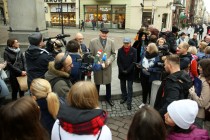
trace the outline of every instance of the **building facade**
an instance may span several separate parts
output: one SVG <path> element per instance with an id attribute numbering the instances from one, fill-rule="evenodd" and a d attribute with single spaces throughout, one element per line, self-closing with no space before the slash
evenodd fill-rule
<path id="1" fill-rule="evenodd" d="M 92 27 L 95 22 L 97 27 L 100 28 L 101 23 L 103 22 L 105 27 L 109 28 L 128 29 L 137 29 L 137 30 L 143 25 L 149 25 L 153 24 L 156 28 L 160 30 L 163 28 L 171 29 L 172 17 L 172 10 L 171 8 L 172 0 L 167 1 L 157 0 L 80 0 L 80 20 L 84 20 L 86 24 L 87 27 Z"/>
<path id="2" fill-rule="evenodd" d="M 47 26 L 63 26 L 61 25 L 72 27 L 79 27 L 81 23 L 81 20 L 84 20 L 86 28 L 92 28 L 93 24 L 96 24 L 96 28 L 100 28 L 102 22 L 105 27 L 115 29 L 132 29 L 137 30 L 143 25 L 152 25 L 159 30 L 163 29 L 161 28 L 171 29 L 172 25 L 181 26 L 182 19 L 180 19 L 180 14 L 183 13 L 186 15 L 186 19 L 184 19 L 186 23 L 195 23 L 200 22 L 205 20 L 201 19 L 205 12 L 205 8 L 202 0 L 169 0 L 165 1 L 161 0 L 43 0 L 44 2 L 45 13 Z M 9 23 L 9 21 L 7 6 L 7 0 L 0 0 L 1 20 L 3 15 Z"/>

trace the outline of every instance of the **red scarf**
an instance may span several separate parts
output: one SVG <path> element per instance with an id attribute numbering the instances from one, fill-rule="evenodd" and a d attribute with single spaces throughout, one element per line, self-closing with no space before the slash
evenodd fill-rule
<path id="1" fill-rule="evenodd" d="M 123 49 L 126 55 L 128 55 L 128 54 L 130 50 L 130 46 L 126 48 L 124 46 Z"/>
<path id="2" fill-rule="evenodd" d="M 66 131 L 70 133 L 82 135 L 86 134 L 88 135 L 92 134 L 94 135 L 98 134 L 98 133 L 105 124 L 107 117 L 107 112 L 104 111 L 101 115 L 97 116 L 91 120 L 90 121 L 78 124 L 73 124 L 59 120 L 60 122 L 61 127 Z"/>

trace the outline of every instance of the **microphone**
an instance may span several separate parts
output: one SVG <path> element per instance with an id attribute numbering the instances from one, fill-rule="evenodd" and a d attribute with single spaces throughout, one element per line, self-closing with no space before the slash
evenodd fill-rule
<path id="1" fill-rule="evenodd" d="M 102 59 L 102 60 L 104 63 L 107 59 L 107 55 L 108 54 L 104 53 Z"/>
<path id="2" fill-rule="evenodd" d="M 99 49 L 95 57 L 94 62 L 94 63 L 98 63 L 100 57 L 102 53 L 102 52 L 101 48 L 100 51 Z"/>

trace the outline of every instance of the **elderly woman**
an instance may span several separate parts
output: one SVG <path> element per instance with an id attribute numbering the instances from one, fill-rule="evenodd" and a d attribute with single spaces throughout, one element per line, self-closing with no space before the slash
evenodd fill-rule
<path id="1" fill-rule="evenodd" d="M 8 39 L 7 42 L 7 47 L 5 48 L 4 55 L 4 60 L 7 61 L 7 65 L 6 69 L 9 70 L 10 75 L 9 80 L 11 85 L 12 91 L 12 100 L 16 100 L 18 92 L 20 97 L 24 96 L 24 91 L 21 91 L 20 88 L 19 84 L 16 78 L 16 77 L 21 76 L 26 76 L 25 60 L 23 54 L 20 50 L 20 44 L 17 39 Z"/>
<path id="2" fill-rule="evenodd" d="M 75 83 L 71 88 L 67 96 L 67 105 L 61 105 L 57 118 L 58 118 L 55 123 L 53 127 L 52 133 L 51 140 L 90 140 L 110 140 L 112 139 L 112 135 L 110 130 L 105 124 L 107 118 L 107 114 L 104 110 L 100 109 L 99 110 L 98 93 L 95 84 L 89 81 L 82 81 Z"/>
<path id="3" fill-rule="evenodd" d="M 160 61 L 158 52 L 158 48 L 155 43 L 150 43 L 147 47 L 145 52 L 144 53 L 142 60 L 140 63 L 141 65 L 141 81 L 143 97 L 143 103 L 138 107 L 140 108 L 147 103 L 147 98 L 149 94 L 149 98 L 150 100 L 151 90 L 152 81 L 161 79 L 160 78 L 160 75 L 161 69 L 158 65 L 159 60 Z"/>

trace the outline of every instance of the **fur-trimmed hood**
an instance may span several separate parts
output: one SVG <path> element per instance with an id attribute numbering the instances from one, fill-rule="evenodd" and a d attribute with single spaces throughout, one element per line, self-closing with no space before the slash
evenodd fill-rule
<path id="1" fill-rule="evenodd" d="M 51 61 L 50 63 L 49 61 L 48 70 L 45 74 L 45 78 L 48 80 L 50 80 L 56 77 L 58 77 L 69 78 L 70 76 L 70 74 L 66 72 L 55 69 L 54 65 L 54 61 Z"/>

